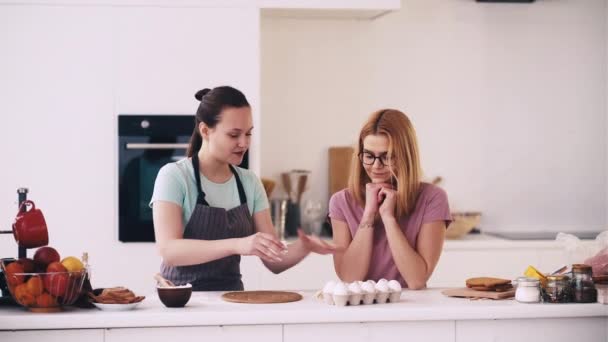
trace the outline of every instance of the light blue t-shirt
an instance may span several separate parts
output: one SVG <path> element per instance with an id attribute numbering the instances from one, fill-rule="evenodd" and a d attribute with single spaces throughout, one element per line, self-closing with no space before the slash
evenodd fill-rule
<path id="1" fill-rule="evenodd" d="M 155 182 L 153 194 L 149 205 L 152 207 L 155 201 L 168 201 L 182 206 L 184 226 L 188 222 L 196 205 L 198 195 L 191 158 L 186 158 L 175 162 L 166 164 L 160 169 Z M 240 206 L 240 201 L 236 180 L 234 175 L 227 181 L 223 183 L 214 183 L 200 173 L 202 189 L 205 193 L 205 198 L 210 206 L 223 208 L 227 210 Z M 246 169 L 235 167 L 244 189 L 249 210 L 252 215 L 269 207 L 268 200 L 262 183 L 255 173 Z"/>

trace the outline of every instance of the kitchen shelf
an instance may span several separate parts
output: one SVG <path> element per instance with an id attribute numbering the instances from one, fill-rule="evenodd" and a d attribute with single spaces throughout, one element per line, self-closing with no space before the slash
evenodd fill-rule
<path id="1" fill-rule="evenodd" d="M 291 18 L 316 19 L 346 19 L 373 20 L 383 16 L 388 13 L 401 9 L 401 0 L 288 0 L 258 0 L 259 7 L 262 9 L 262 15 L 268 17 Z"/>

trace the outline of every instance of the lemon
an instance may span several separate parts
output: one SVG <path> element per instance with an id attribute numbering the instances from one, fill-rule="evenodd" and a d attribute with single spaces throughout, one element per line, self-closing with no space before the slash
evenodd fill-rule
<path id="1" fill-rule="evenodd" d="M 77 258 L 73 256 L 68 256 L 61 261 L 61 264 L 70 272 L 75 272 L 80 271 L 85 268 L 84 267 L 83 263 Z"/>

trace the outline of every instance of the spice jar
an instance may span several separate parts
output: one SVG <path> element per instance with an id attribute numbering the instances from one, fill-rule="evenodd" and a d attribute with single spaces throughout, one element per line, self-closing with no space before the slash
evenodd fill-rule
<path id="1" fill-rule="evenodd" d="M 572 264 L 572 278 L 571 282 L 573 291 L 573 301 L 577 303 L 595 303 L 597 300 L 597 292 L 592 279 L 592 270 L 591 266 L 584 264 Z"/>
<path id="2" fill-rule="evenodd" d="M 566 303 L 571 302 L 572 298 L 572 290 L 569 276 L 563 275 L 552 275 L 547 277 L 547 282 L 545 287 L 541 291 L 542 298 L 543 302 L 550 303 Z"/>
<path id="3" fill-rule="evenodd" d="M 601 275 L 603 276 L 599 276 L 593 277 L 593 281 L 594 281 L 597 292 L 597 302 L 603 304 L 608 304 L 608 275 Z"/>
<path id="4" fill-rule="evenodd" d="M 520 277 L 515 280 L 517 286 L 515 294 L 515 298 L 518 302 L 525 303 L 538 303 L 540 300 L 540 282 L 538 279 L 526 277 Z"/>

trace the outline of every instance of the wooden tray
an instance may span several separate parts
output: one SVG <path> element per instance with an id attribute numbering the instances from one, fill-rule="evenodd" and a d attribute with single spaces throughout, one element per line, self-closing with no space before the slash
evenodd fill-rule
<path id="1" fill-rule="evenodd" d="M 298 293 L 281 291 L 236 291 L 234 292 L 227 292 L 222 295 L 222 299 L 229 302 L 242 303 L 258 304 L 281 303 L 293 302 L 301 300 L 302 296 Z"/>
<path id="2" fill-rule="evenodd" d="M 509 298 L 514 297 L 515 293 L 515 288 L 504 292 L 484 291 L 480 291 L 467 288 L 454 288 L 452 289 L 443 290 L 441 294 L 451 297 L 480 298 L 499 299 L 505 299 Z"/>

